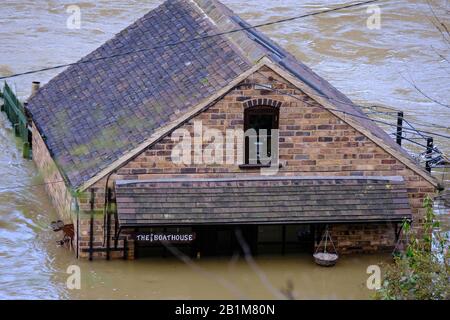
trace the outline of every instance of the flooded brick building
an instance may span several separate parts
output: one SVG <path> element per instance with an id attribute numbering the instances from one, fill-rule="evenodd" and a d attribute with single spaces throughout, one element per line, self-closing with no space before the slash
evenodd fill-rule
<path id="1" fill-rule="evenodd" d="M 313 251 L 327 225 L 339 253 L 387 251 L 395 246 L 402 221 L 412 219 L 414 227 L 419 228 L 424 212 L 422 205 L 424 197 L 435 192 L 437 181 L 422 168 L 384 131 L 368 118 L 357 105 L 285 50 L 248 24 L 216 0 L 169 0 L 143 17 L 44 86 L 29 100 L 28 109 L 33 121 L 33 158 L 44 177 L 48 194 L 65 223 L 75 225 L 74 245 L 79 258 L 120 257 L 134 258 L 166 248 L 159 244 L 136 243 L 135 233 L 176 234 L 195 234 L 193 241 L 173 245 L 194 255 L 226 254 L 241 246 L 234 231 L 238 228 L 253 254 L 271 246 L 282 252 Z M 256 137 L 249 137 L 218 140 L 219 135 L 255 130 Z M 192 147 L 186 157 L 189 161 L 175 161 L 181 142 Z M 265 152 L 270 161 L 262 161 L 261 145 L 277 146 Z M 205 160 L 205 151 L 210 153 L 223 162 Z M 249 152 L 253 144 L 258 146 L 255 154 Z M 263 139 L 258 130 L 269 132 Z"/>

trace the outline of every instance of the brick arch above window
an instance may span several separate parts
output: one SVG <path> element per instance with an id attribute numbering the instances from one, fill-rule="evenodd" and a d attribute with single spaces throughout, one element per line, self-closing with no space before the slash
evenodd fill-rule
<path id="1" fill-rule="evenodd" d="M 251 108 L 251 107 L 266 106 L 277 108 L 280 108 L 282 104 L 282 102 L 276 100 L 263 98 L 265 99 L 260 98 L 262 99 L 255 99 L 249 100 L 243 103 L 244 109 Z"/>

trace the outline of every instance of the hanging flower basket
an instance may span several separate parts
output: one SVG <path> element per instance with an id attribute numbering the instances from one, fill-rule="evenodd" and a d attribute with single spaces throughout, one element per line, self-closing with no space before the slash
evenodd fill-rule
<path id="1" fill-rule="evenodd" d="M 313 256 L 317 265 L 328 267 L 333 266 L 337 263 L 338 259 L 339 258 L 337 254 L 322 252 L 318 252 L 320 253 L 315 253 Z"/>
<path id="2" fill-rule="evenodd" d="M 313 255 L 316 264 L 320 265 L 321 266 L 329 267 L 334 266 L 337 262 L 339 258 L 335 247 L 328 230 L 328 226 L 327 226 L 324 234 L 322 237 L 321 241 L 318 246 L 315 253 Z M 327 247 L 328 243 L 331 243 L 332 247 L 333 247 L 334 253 L 327 252 Z M 323 252 L 319 252 L 319 248 L 321 248 L 322 244 L 323 242 L 324 244 Z"/>

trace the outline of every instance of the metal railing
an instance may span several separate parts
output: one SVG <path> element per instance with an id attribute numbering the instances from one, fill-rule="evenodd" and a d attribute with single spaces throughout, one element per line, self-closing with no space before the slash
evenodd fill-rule
<path id="1" fill-rule="evenodd" d="M 1 107 L 1 111 L 5 112 L 8 119 L 13 127 L 16 136 L 22 140 L 23 146 L 22 152 L 24 158 L 31 158 L 31 147 L 29 137 L 28 121 L 23 104 L 19 100 L 14 93 L 7 83 L 5 82 L 1 95 L 5 103 Z"/>
<path id="2" fill-rule="evenodd" d="M 377 106 L 373 106 L 369 107 L 362 107 L 372 111 L 365 113 L 370 114 L 377 114 L 389 117 L 396 117 L 397 122 L 396 127 L 396 132 L 392 133 L 398 145 L 402 146 L 402 142 L 403 140 L 426 149 L 425 151 L 413 157 L 420 163 L 424 163 L 425 168 L 429 173 L 433 167 L 444 164 L 449 163 L 448 157 L 440 151 L 438 147 L 435 145 L 433 137 L 420 131 L 409 121 L 405 119 L 404 112 L 388 107 L 381 107 L 389 110 L 388 112 L 375 110 L 379 107 Z M 414 136 L 409 138 L 405 136 L 406 134 Z"/>

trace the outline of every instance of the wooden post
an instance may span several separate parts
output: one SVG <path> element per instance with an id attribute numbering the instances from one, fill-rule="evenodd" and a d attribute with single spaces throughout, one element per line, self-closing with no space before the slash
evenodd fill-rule
<path id="1" fill-rule="evenodd" d="M 116 206 L 114 212 L 114 216 L 115 222 L 114 220 L 115 225 L 114 229 L 115 239 L 114 246 L 116 250 L 118 246 L 118 240 L 117 233 L 119 229 L 119 226 L 118 211 Z"/>
<path id="2" fill-rule="evenodd" d="M 107 245 L 106 252 L 106 259 L 109 260 L 110 260 L 110 240 L 111 234 L 110 236 L 111 222 L 110 212 L 111 206 L 111 188 L 107 188 L 107 193 L 108 205 L 106 211 L 107 216 L 106 223 L 107 227 L 106 228 L 106 247 Z"/>
<path id="3" fill-rule="evenodd" d="M 126 260 L 128 259 L 128 240 L 126 234 L 124 237 L 124 248 L 123 253 L 124 251 L 123 259 Z"/>
<path id="4" fill-rule="evenodd" d="M 20 135 L 20 123 L 15 123 L 14 126 L 14 132 L 16 137 L 19 137 Z"/>
<path id="5" fill-rule="evenodd" d="M 138 241 L 135 240 L 134 243 L 134 259 L 139 259 L 139 245 Z M 134 233 L 137 233 L 139 230 L 139 228 L 134 228 Z"/>
<path id="6" fill-rule="evenodd" d="M 426 163 L 426 170 L 429 172 L 431 172 L 431 159 L 434 146 L 433 139 L 432 137 L 428 137 L 427 140 L 427 145 L 426 156 L 425 156 L 427 160 Z"/>
<path id="7" fill-rule="evenodd" d="M 283 225 L 282 228 L 282 255 L 285 255 L 286 251 L 286 225 Z"/>
<path id="8" fill-rule="evenodd" d="M 90 231 L 89 250 L 89 261 L 92 261 L 93 257 L 93 246 L 94 234 L 93 236 L 94 230 L 94 195 L 95 197 L 94 189 L 91 188 L 90 207 L 91 212 L 90 223 Z"/>
<path id="9" fill-rule="evenodd" d="M 168 251 L 166 246 L 163 246 L 162 248 L 163 250 L 162 257 L 165 258 L 167 257 L 167 251 Z M 163 233 L 166 233 L 167 231 L 167 227 L 163 227 Z M 168 245 L 170 245 L 169 243 Z"/>
<path id="10" fill-rule="evenodd" d="M 402 131 L 403 121 L 404 113 L 402 112 L 398 112 L 397 125 L 396 140 L 397 144 L 401 146 L 402 142 Z"/>
<path id="11" fill-rule="evenodd" d="M 251 227 L 252 246 L 252 252 L 253 256 L 257 256 L 258 254 L 258 243 L 259 229 L 258 225 Z"/>
<path id="12" fill-rule="evenodd" d="M 22 152 L 23 158 L 28 159 L 30 159 L 30 146 L 29 142 L 24 142 L 23 144 L 23 148 Z"/>

